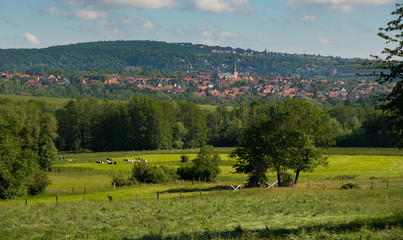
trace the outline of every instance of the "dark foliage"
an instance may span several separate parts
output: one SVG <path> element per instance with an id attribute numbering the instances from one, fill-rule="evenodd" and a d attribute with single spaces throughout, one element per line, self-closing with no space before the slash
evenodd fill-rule
<path id="1" fill-rule="evenodd" d="M 182 166 L 177 169 L 177 174 L 181 177 L 179 178 L 189 180 L 196 179 L 200 179 L 209 182 L 214 181 L 220 172 L 219 164 L 221 161 L 218 151 L 216 151 L 213 146 L 207 145 L 202 147 L 197 155 L 196 159 L 192 160 L 192 166 Z"/>
<path id="2" fill-rule="evenodd" d="M 176 173 L 175 175 L 175 170 L 163 166 L 157 167 L 159 166 L 152 166 L 149 164 L 143 161 L 135 163 L 132 169 L 132 176 L 128 179 L 135 184 L 144 183 L 166 183 L 172 181 L 174 181 L 177 177 Z"/>

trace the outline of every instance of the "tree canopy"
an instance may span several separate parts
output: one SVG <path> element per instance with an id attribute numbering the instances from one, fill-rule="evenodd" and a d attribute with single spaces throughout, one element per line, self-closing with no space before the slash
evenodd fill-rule
<path id="1" fill-rule="evenodd" d="M 290 99 L 280 104 L 276 108 L 273 115 L 267 115 L 250 123 L 243 131 L 239 146 L 231 155 L 237 162 L 234 167 L 238 173 L 245 173 L 249 174 L 249 185 L 253 186 L 258 183 L 263 184 L 267 179 L 266 172 L 270 169 L 276 171 L 279 185 L 280 187 L 282 184 L 281 174 L 290 169 L 296 172 L 295 182 L 297 182 L 300 172 L 312 171 L 316 166 L 328 164 L 322 147 L 325 147 L 335 143 L 334 139 L 336 138 L 338 126 L 335 120 L 331 120 L 327 112 L 311 103 L 305 100 L 295 99 Z"/>

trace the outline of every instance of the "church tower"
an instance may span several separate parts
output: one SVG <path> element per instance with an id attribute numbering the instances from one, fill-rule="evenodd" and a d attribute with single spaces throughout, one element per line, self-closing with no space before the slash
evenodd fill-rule
<path id="1" fill-rule="evenodd" d="M 238 79 L 238 74 L 236 66 L 236 61 L 234 56 L 234 63 L 233 74 L 235 79 Z"/>

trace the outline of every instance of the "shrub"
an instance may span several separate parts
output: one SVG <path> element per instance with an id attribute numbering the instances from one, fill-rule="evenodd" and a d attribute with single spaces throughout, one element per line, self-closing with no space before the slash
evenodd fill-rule
<path id="1" fill-rule="evenodd" d="M 348 183 L 343 185 L 339 188 L 342 189 L 360 189 L 360 187 L 356 184 L 350 183 Z"/>
<path id="2" fill-rule="evenodd" d="M 139 163 L 135 163 L 132 169 L 132 176 L 128 179 L 132 182 L 136 184 L 139 183 L 165 183 L 174 180 L 176 175 L 175 171 L 163 166 L 159 167 L 150 165 L 145 162 L 137 162 Z"/>
<path id="3" fill-rule="evenodd" d="M 50 182 L 46 173 L 47 172 L 42 171 L 38 171 L 34 173 L 33 177 L 33 181 L 30 182 L 27 187 L 28 194 L 33 195 L 35 195 L 44 192 L 45 188 L 49 185 L 50 185 Z"/>
<path id="4" fill-rule="evenodd" d="M 121 174 L 117 174 L 119 175 L 114 175 L 112 176 L 112 180 L 111 184 L 117 186 L 124 186 L 131 185 L 133 182 L 128 179 L 130 178 L 126 178 Z"/>
<path id="5" fill-rule="evenodd" d="M 220 172 L 219 164 L 221 161 L 218 151 L 216 151 L 213 146 L 207 145 L 202 147 L 197 155 L 196 159 L 193 160 L 192 166 L 185 167 L 181 167 L 177 169 L 177 173 L 181 179 L 187 179 L 187 180 L 200 178 L 205 180 L 209 182 L 214 181 L 217 176 Z"/>
<path id="6" fill-rule="evenodd" d="M 188 155 L 184 154 L 183 154 L 179 157 L 181 158 L 181 162 L 184 163 L 189 162 L 190 161 L 190 157 Z"/>
<path id="7" fill-rule="evenodd" d="M 291 173 L 280 173 L 280 177 L 281 181 L 279 185 L 279 187 L 288 187 L 292 186 L 293 182 L 293 178 Z"/>

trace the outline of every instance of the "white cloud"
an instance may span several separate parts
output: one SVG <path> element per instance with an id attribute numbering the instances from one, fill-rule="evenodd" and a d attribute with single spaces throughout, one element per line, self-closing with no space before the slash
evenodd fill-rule
<path id="1" fill-rule="evenodd" d="M 218 41 L 214 41 L 210 39 L 201 39 L 200 42 L 200 44 L 202 44 L 210 46 L 218 46 L 220 43 Z"/>
<path id="2" fill-rule="evenodd" d="M 129 25 L 134 23 L 136 22 L 132 19 L 122 16 L 120 16 L 120 23 L 125 25 Z"/>
<path id="3" fill-rule="evenodd" d="M 24 35 L 25 37 L 31 45 L 39 45 L 40 43 L 40 42 L 35 35 L 27 32 Z"/>
<path id="4" fill-rule="evenodd" d="M 99 29 L 103 34 L 106 38 L 113 39 L 118 39 L 123 37 L 123 35 L 120 31 L 120 30 L 115 28 L 99 27 Z"/>
<path id="5" fill-rule="evenodd" d="M 100 11 L 84 9 L 80 9 L 82 10 L 75 10 L 74 14 L 73 16 L 78 19 L 90 21 L 101 19 L 104 19 L 108 17 L 108 13 L 104 11 Z"/>
<path id="6" fill-rule="evenodd" d="M 175 29 L 175 33 L 179 35 L 184 35 L 185 33 L 185 32 L 181 27 L 180 29 L 179 27 Z"/>
<path id="7" fill-rule="evenodd" d="M 388 4 L 396 2 L 396 0 L 286 0 L 289 7 L 293 9 L 298 8 L 296 7 L 300 4 L 306 4 L 306 3 L 326 6 L 333 9 L 337 9 L 340 10 L 344 12 L 349 12 L 353 10 L 356 5 L 364 4 L 371 5 L 381 5 Z"/>
<path id="8" fill-rule="evenodd" d="M 299 18 L 299 20 L 303 22 L 311 21 L 314 22 L 316 21 L 316 17 L 315 15 L 311 16 L 309 15 L 305 15 Z"/>
<path id="9" fill-rule="evenodd" d="M 193 0 L 194 7 L 203 11 L 205 11 L 215 13 L 222 13 L 239 11 L 241 12 L 250 11 L 254 9 L 251 5 L 249 0 Z"/>
<path id="10" fill-rule="evenodd" d="M 153 9 L 168 8 L 181 6 L 180 2 L 176 0 L 85 0 L 89 3 L 93 2 L 95 6 L 96 5 L 102 5 L 106 6 L 110 8 L 144 8 Z"/>
<path id="11" fill-rule="evenodd" d="M 60 16 L 62 15 L 59 9 L 54 6 L 53 6 L 43 9 L 43 13 L 44 12 L 51 15 L 56 16 Z"/>
<path id="12" fill-rule="evenodd" d="M 151 21 L 147 19 L 143 19 L 142 21 L 143 23 L 142 22 L 142 27 L 146 29 L 150 29 L 155 27 L 155 24 L 151 22 Z"/>
<path id="13" fill-rule="evenodd" d="M 318 39 L 320 43 L 325 44 L 331 43 L 330 42 L 330 40 L 322 37 L 319 37 Z"/>
<path id="14" fill-rule="evenodd" d="M 212 33 L 209 31 L 202 31 L 201 34 L 204 35 L 202 36 L 207 38 L 212 36 Z"/>
<path id="15" fill-rule="evenodd" d="M 224 32 L 219 33 L 218 36 L 219 37 L 223 39 L 225 39 L 235 37 L 239 37 L 240 35 L 240 34 L 228 32 L 222 31 Z"/>

